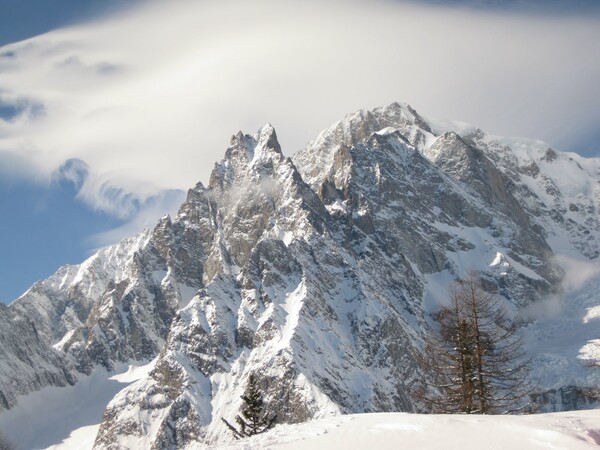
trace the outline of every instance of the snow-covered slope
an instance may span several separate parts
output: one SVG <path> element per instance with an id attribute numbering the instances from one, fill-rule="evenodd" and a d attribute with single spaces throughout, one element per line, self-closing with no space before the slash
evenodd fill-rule
<path id="1" fill-rule="evenodd" d="M 90 375 L 81 375 L 76 385 L 65 387 L 47 387 L 20 399 L 18 405 L 0 416 L 0 430 L 7 440 L 15 446 L 17 450 L 50 448 L 79 450 L 92 448 L 105 408 L 112 398 L 123 388 L 144 376 L 152 369 L 154 362 L 138 366 L 119 364 L 110 372 L 98 366 Z"/>
<path id="2" fill-rule="evenodd" d="M 509 450 L 532 450 L 565 449 L 574 450 L 597 449 L 600 444 L 600 412 L 597 410 L 523 416 L 420 415 L 395 413 L 351 415 L 310 422 L 298 425 L 283 425 L 265 434 L 250 438 L 242 442 L 211 448 L 223 450 L 238 450 L 254 448 L 274 450 L 308 450 L 317 449 L 340 450 L 356 450 L 370 448 L 393 450 L 400 448 L 427 450 L 475 450 L 486 449 Z"/>
<path id="3" fill-rule="evenodd" d="M 249 373 L 258 373 L 268 401 L 282 422 L 294 422 L 346 413 L 414 410 L 411 383 L 423 375 L 415 362 L 425 334 L 429 332 L 430 316 L 445 300 L 448 283 L 476 269 L 514 315 L 523 318 L 530 349 L 540 356 L 535 374 L 545 401 L 553 401 L 556 408 L 577 408 L 587 401 L 582 395 L 563 399 L 562 388 L 598 383 L 600 375 L 590 370 L 568 370 L 584 356 L 595 356 L 587 350 L 600 301 L 589 287 L 600 279 L 597 248 L 599 241 L 599 162 L 545 148 L 535 141 L 498 139 L 472 127 L 439 124 L 426 120 L 408 105 L 395 103 L 383 108 L 352 114 L 325 131 L 292 158 L 284 157 L 273 128 L 268 124 L 252 136 L 238 133 L 213 171 L 208 187 L 195 185 L 175 217 L 164 217 L 155 228 L 100 252 L 81 265 L 62 268 L 55 276 L 37 284 L 8 308 L 0 329 L 13 334 L 10 316 L 35 323 L 40 345 L 56 349 L 46 371 L 92 373 L 98 365 L 110 369 L 125 363 L 158 358 L 148 374 L 122 390 L 108 403 L 95 444 L 95 448 L 174 448 L 195 443 L 213 443 L 229 438 L 220 419 L 234 417 Z M 4 373 L 0 387 L 19 386 L 8 407 L 28 391 L 74 382 L 46 376 L 37 384 L 22 383 L 14 371 Z M 1 361 L 12 366 L 22 344 L 13 343 Z M 564 370 L 550 376 L 545 368 L 560 362 Z M 21 369 L 34 379 L 39 369 L 35 366 Z M 571 314 L 562 321 L 562 304 L 568 304 Z M 587 267 L 584 279 L 573 267 Z M 560 336 L 569 332 L 569 343 Z"/>

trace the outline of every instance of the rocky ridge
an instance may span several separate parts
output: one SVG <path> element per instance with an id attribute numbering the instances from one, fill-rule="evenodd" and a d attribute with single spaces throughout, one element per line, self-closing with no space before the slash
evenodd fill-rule
<path id="1" fill-rule="evenodd" d="M 268 124 L 255 135 L 233 135 L 223 161 L 215 165 L 208 186 L 195 185 L 175 218 L 165 217 L 153 229 L 100 252 L 79 266 L 68 266 L 33 287 L 9 307 L 11 317 L 33 322 L 40 348 L 52 349 L 49 374 L 36 383 L 14 390 L 15 375 L 5 371 L 0 392 L 26 393 L 49 385 L 65 385 L 99 365 L 110 368 L 114 363 L 158 358 L 149 375 L 123 390 L 107 407 L 95 448 L 179 448 L 197 442 L 215 442 L 226 436 L 220 418 L 235 416 L 248 374 L 258 371 L 270 406 L 278 411 L 280 421 L 293 422 L 340 413 L 411 410 L 410 382 L 420 374 L 413 359 L 429 326 L 429 315 L 443 300 L 447 282 L 471 270 L 479 270 L 513 312 L 560 292 L 564 272 L 554 257 L 559 251 L 596 261 L 599 245 L 600 163 L 521 141 L 510 144 L 476 129 L 440 129 L 407 105 L 395 103 L 383 108 L 352 114 L 325 131 L 292 158 L 284 156 L 273 128 Z M 561 171 L 575 171 L 580 184 L 566 189 Z M 0 329 L 12 330 L 9 315 L 0 310 Z M 11 361 L 21 350 L 9 346 L 2 360 Z M 0 407 L 12 407 L 17 400 L 16 395 Z"/>

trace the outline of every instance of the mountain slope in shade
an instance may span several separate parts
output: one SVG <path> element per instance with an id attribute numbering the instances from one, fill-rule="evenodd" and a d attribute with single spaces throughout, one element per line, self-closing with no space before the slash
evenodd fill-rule
<path id="1" fill-rule="evenodd" d="M 249 373 L 258 372 L 268 402 L 283 422 L 296 422 L 343 413 L 414 410 L 410 384 L 421 375 L 414 359 L 430 326 L 430 315 L 444 302 L 449 281 L 472 270 L 481 271 L 486 283 L 513 314 L 536 319 L 523 329 L 533 342 L 542 336 L 549 306 L 571 287 L 568 259 L 592 268 L 590 278 L 595 279 L 600 238 L 600 162 L 550 149 L 535 141 L 498 139 L 472 127 L 453 124 L 442 126 L 424 118 L 408 105 L 395 103 L 384 108 L 354 113 L 326 130 L 292 158 L 284 156 L 273 128 L 268 124 L 252 136 L 239 133 L 233 137 L 223 160 L 215 166 L 208 186 L 194 186 L 175 218 L 164 217 L 154 229 L 99 252 L 80 266 L 64 267 L 48 280 L 38 283 L 7 308 L 14 317 L 33 319 L 41 346 L 54 347 L 58 359 L 49 363 L 53 370 L 65 369 L 73 378 L 65 381 L 46 376 L 38 385 L 20 385 L 19 395 L 45 386 L 75 382 L 75 372 L 91 373 L 97 365 L 111 369 L 122 363 L 159 358 L 149 374 L 122 390 L 108 405 L 95 443 L 96 448 L 142 447 L 147 448 L 178 447 L 228 438 L 220 417 L 234 418 Z M 583 334 L 575 332 L 571 348 L 531 346 L 544 357 L 540 369 L 562 359 L 571 365 L 582 355 L 575 351 L 590 340 L 589 326 Z M 571 385 L 585 385 L 598 379 L 578 370 L 570 381 L 566 369 L 544 377 L 540 389 L 559 389 Z M 561 408 L 579 407 L 586 399 L 556 400 Z M 4 383 L 19 383 L 14 374 L 6 373 Z M 19 350 L 14 348 L 3 359 L 10 362 Z M 8 317 L 0 325 L 12 328 Z M 574 314 L 573 327 L 582 326 Z"/>
<path id="2" fill-rule="evenodd" d="M 48 345 L 41 337 L 35 321 L 26 317 L 14 317 L 11 310 L 3 304 L 0 304 L 0 408 L 5 409 L 13 406 L 18 402 L 18 397 L 40 389 L 48 385 L 57 386 L 66 386 L 74 384 L 77 379 L 75 371 L 65 356 Z"/>

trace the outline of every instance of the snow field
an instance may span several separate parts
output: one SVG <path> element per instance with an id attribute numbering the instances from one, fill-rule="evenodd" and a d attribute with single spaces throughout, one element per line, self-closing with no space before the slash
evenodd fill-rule
<path id="1" fill-rule="evenodd" d="M 208 447 L 212 450 L 248 450 L 252 449 L 293 450 L 312 450 L 316 449 L 341 450 L 368 449 L 387 450 L 408 449 L 431 450 L 539 450 L 572 450 L 597 449 L 600 444 L 600 410 L 518 416 L 440 415 L 421 415 L 402 413 L 387 413 L 351 415 L 313 421 L 302 424 L 279 426 L 267 433 L 226 445 Z M 189 447 L 197 450 L 203 447 Z"/>

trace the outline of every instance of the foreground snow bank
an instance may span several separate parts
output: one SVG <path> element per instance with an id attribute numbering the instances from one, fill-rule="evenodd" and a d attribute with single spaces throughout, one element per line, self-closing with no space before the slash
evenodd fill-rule
<path id="1" fill-rule="evenodd" d="M 246 450 L 255 449 L 284 449 L 289 450 L 340 449 L 344 450 L 374 448 L 380 450 L 404 448 L 408 449 L 435 450 L 442 448 L 449 450 L 509 449 L 513 450 L 558 449 L 598 449 L 600 445 L 600 410 L 581 411 L 521 416 L 418 415 L 403 413 L 389 413 L 350 415 L 314 421 L 302 424 L 278 426 L 271 432 L 233 443 L 228 446 L 218 445 L 210 449 Z"/>

